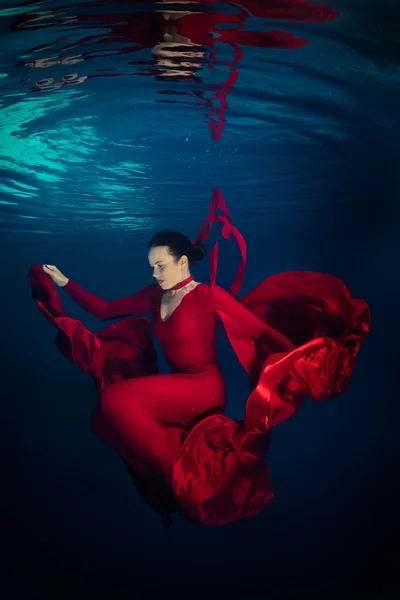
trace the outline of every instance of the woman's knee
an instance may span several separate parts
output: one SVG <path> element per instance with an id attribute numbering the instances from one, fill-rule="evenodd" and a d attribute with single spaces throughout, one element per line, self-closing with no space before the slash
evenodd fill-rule
<path id="1" fill-rule="evenodd" d="M 132 381 L 129 380 L 110 385 L 103 390 L 100 397 L 100 405 L 103 412 L 108 419 L 112 417 L 124 417 L 131 416 L 134 414 L 139 414 L 141 411 L 141 405 L 142 403 L 138 394 L 134 392 L 134 385 L 132 385 Z"/>

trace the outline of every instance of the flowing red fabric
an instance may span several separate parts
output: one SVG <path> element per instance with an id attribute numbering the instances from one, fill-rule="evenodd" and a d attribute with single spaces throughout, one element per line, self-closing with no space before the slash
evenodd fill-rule
<path id="1" fill-rule="evenodd" d="M 173 486 L 176 494 L 191 517 L 208 525 L 221 525 L 259 513 L 274 501 L 268 470 L 263 463 L 268 445 L 265 440 L 272 428 L 291 417 L 300 407 L 305 396 L 317 401 L 329 400 L 344 391 L 350 383 L 359 349 L 370 329 L 370 311 L 364 300 L 352 299 L 345 285 L 337 278 L 324 274 L 305 272 L 293 272 L 276 275 L 265 280 L 241 300 L 242 304 L 267 323 L 281 326 L 277 330 L 285 333 L 294 347 L 284 352 L 270 353 L 270 347 L 260 340 L 251 361 L 250 368 L 254 390 L 247 401 L 244 424 L 240 425 L 222 415 L 211 416 L 194 427 L 183 444 L 175 461 Z M 221 312 L 221 317 L 231 343 L 243 365 L 250 357 L 235 336 L 234 324 Z"/>
<path id="2" fill-rule="evenodd" d="M 222 236 L 229 240 L 232 235 L 241 251 L 241 262 L 229 294 L 221 295 L 216 284 L 218 246 L 214 245 L 210 255 L 211 297 L 215 298 L 215 309 L 221 319 L 233 349 L 251 378 L 252 392 L 246 403 L 244 421 L 235 421 L 222 414 L 222 409 L 206 410 L 211 385 L 219 385 L 218 375 L 212 375 L 203 383 L 201 374 L 158 375 L 157 360 L 148 319 L 144 318 L 125 319 L 94 334 L 78 321 L 66 315 L 56 289 L 41 267 L 33 266 L 29 273 L 33 295 L 42 314 L 59 330 L 56 340 L 57 347 L 67 358 L 91 375 L 100 393 L 119 387 L 111 384 L 137 379 L 136 393 L 153 381 L 152 375 L 158 381 L 169 382 L 168 377 L 179 377 L 180 411 L 184 408 L 186 389 L 188 409 L 196 394 L 205 409 L 193 420 L 185 419 L 183 432 L 170 439 L 174 449 L 172 485 L 166 485 L 155 469 L 151 478 L 142 470 L 143 456 L 139 457 L 99 405 L 92 414 L 92 428 L 97 435 L 111 445 L 123 458 L 144 501 L 157 511 L 167 526 L 172 512 L 177 510 L 187 518 L 206 525 L 219 526 L 258 514 L 273 502 L 274 495 L 265 461 L 269 446 L 272 428 L 292 416 L 300 407 L 304 397 L 324 402 L 343 392 L 350 383 L 359 349 L 370 329 L 370 312 L 365 300 L 353 299 L 342 281 L 332 276 L 313 272 L 291 272 L 274 275 L 264 280 L 237 303 L 232 297 L 237 295 L 242 284 L 246 259 L 246 244 L 239 231 L 234 227 L 221 191 L 216 189 L 213 194 L 209 215 L 200 228 L 197 241 L 205 243 L 214 223 L 222 224 Z M 162 395 L 163 384 L 156 387 L 160 398 L 160 410 L 173 412 L 174 399 Z M 197 297 L 202 306 L 208 301 L 208 287 L 199 286 Z M 170 337 L 179 325 L 178 313 L 166 330 Z M 186 316 L 195 305 L 193 297 L 185 306 Z M 165 393 L 170 394 L 173 387 L 165 385 Z"/>
<path id="3" fill-rule="evenodd" d="M 235 297 L 237 296 L 243 283 L 246 261 L 246 243 L 242 235 L 239 231 L 233 224 L 225 201 L 221 191 L 218 187 L 213 190 L 209 214 L 201 226 L 197 237 L 196 242 L 203 243 L 207 240 L 211 233 L 212 225 L 216 223 L 222 223 L 221 236 L 230 241 L 232 235 L 238 245 L 241 257 L 237 273 L 229 291 Z M 216 241 L 209 255 L 210 265 L 210 282 L 215 284 L 217 275 L 218 257 L 219 245 Z M 223 214 L 216 214 L 218 210 Z"/>
<path id="4" fill-rule="evenodd" d="M 56 288 L 49 277 L 45 274 L 41 266 L 36 265 L 31 267 L 29 274 L 32 291 L 32 298 L 37 300 L 39 310 L 52 325 L 59 329 L 56 339 L 56 346 L 65 357 L 92 376 L 99 391 L 111 384 L 127 378 L 158 374 L 157 356 L 152 339 L 149 320 L 143 317 L 128 319 L 115 323 L 95 334 L 90 331 L 79 321 L 68 316 L 65 312 Z"/>

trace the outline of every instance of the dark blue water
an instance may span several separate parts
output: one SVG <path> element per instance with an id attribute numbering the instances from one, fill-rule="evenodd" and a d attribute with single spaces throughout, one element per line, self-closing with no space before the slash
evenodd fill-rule
<path id="1" fill-rule="evenodd" d="M 148 598 L 154 596 L 240 598 L 395 598 L 395 557 L 398 515 L 396 494 L 399 449 L 396 316 L 399 304 L 399 183 L 400 84 L 397 3 L 389 1 L 329 0 L 329 8 L 283 1 L 155 4 L 131 2 L 16 2 L 1 2 L 0 115 L 0 227 L 2 260 L 1 323 L 3 490 L 6 551 L 9 559 L 3 580 L 6 598 Z M 49 262 L 91 291 L 109 299 L 129 294 L 150 282 L 145 242 L 159 228 L 179 229 L 193 238 L 207 213 L 212 188 L 221 187 L 235 223 L 247 239 L 249 256 L 243 293 L 274 272 L 302 269 L 331 273 L 343 279 L 355 297 L 365 297 L 372 310 L 374 328 L 360 352 L 352 384 L 342 396 L 327 404 L 306 403 L 294 418 L 275 429 L 268 462 L 276 495 L 275 506 L 259 517 L 221 529 L 201 528 L 177 518 L 171 531 L 164 534 L 157 517 L 139 499 L 118 456 L 92 435 L 88 420 L 97 397 L 91 380 L 55 351 L 54 334 L 31 299 L 27 273 L 30 265 Z M 219 351 L 228 382 L 230 416 L 241 418 L 249 387 L 227 342 L 222 337 Z M 229 284 L 233 264 L 232 245 L 222 245 L 219 284 Z M 103 326 L 63 296 L 65 308 L 95 332 Z M 196 278 L 207 279 L 207 269 L 202 264 Z"/>

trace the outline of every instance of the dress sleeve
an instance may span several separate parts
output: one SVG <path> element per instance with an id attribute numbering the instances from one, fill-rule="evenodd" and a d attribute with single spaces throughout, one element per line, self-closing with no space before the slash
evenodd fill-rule
<path id="1" fill-rule="evenodd" d="M 263 338 L 269 340 L 271 347 L 277 348 L 281 351 L 291 350 L 295 347 L 285 336 L 260 319 L 245 307 L 228 292 L 216 284 L 211 284 L 211 291 L 215 307 L 217 311 L 226 315 L 232 319 L 235 323 L 236 328 L 256 340 Z"/>
<path id="2" fill-rule="evenodd" d="M 266 324 L 254 315 L 239 302 L 228 292 L 214 283 L 211 287 L 211 291 L 215 307 L 219 311 L 221 311 L 230 317 L 233 318 L 239 328 L 244 330 L 247 334 L 256 339 L 262 336 L 266 331 Z"/>
<path id="3" fill-rule="evenodd" d="M 63 288 L 70 296 L 74 301 L 92 315 L 102 320 L 109 320 L 122 317 L 132 316 L 145 313 L 152 311 L 156 288 L 155 284 L 148 286 L 135 294 L 122 298 L 111 301 L 107 301 L 85 290 L 76 283 L 70 279 L 68 283 Z"/>

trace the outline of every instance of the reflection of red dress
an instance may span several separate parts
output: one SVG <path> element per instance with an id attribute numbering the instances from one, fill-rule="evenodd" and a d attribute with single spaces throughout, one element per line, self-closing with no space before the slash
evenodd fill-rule
<path id="1" fill-rule="evenodd" d="M 120 321 L 93 335 L 80 323 L 65 314 L 56 289 L 40 267 L 31 267 L 30 280 L 40 310 L 59 331 L 56 344 L 64 355 L 92 375 L 100 392 L 100 402 L 92 417 L 92 426 L 95 433 L 114 447 L 126 463 L 143 498 L 166 519 L 170 511 L 177 510 L 189 518 L 210 525 L 222 525 L 241 518 L 257 514 L 273 501 L 273 493 L 264 459 L 268 449 L 271 428 L 291 416 L 299 407 L 304 396 L 324 401 L 343 391 L 350 381 L 359 347 L 369 330 L 370 314 L 365 301 L 352 299 L 342 281 L 328 275 L 306 272 L 285 273 L 268 278 L 240 301 L 215 284 L 215 263 L 209 284 L 202 283 L 184 297 L 181 304 L 164 323 L 160 316 L 161 289 L 154 284 L 131 296 L 108 302 L 90 294 L 71 280 L 65 289 L 82 307 L 101 319 L 111 319 L 145 313 L 153 315 L 153 330 L 171 367 L 171 374 L 157 374 L 157 363 L 148 322 L 144 317 Z M 225 407 L 225 387 L 216 356 L 216 329 L 218 317 L 222 320 L 229 339 L 241 363 L 251 378 L 253 391 L 247 402 L 244 422 L 236 422 L 222 414 Z M 223 235 L 234 231 L 226 210 L 223 217 L 213 216 L 224 224 Z M 213 199 L 215 208 L 224 204 L 221 194 L 216 189 Z M 207 235 L 210 220 L 201 235 Z M 211 263 L 217 259 L 213 251 Z"/>
<path id="2" fill-rule="evenodd" d="M 174 69 L 174 75 L 170 82 L 187 81 L 190 75 L 196 84 L 191 90 L 169 89 L 158 92 L 184 96 L 184 103 L 204 108 L 213 140 L 220 140 L 227 121 L 228 99 L 239 77 L 239 66 L 245 47 L 283 49 L 299 49 L 309 41 L 284 30 L 266 30 L 267 23 L 261 23 L 261 31 L 248 30 L 246 24 L 250 16 L 271 21 L 277 20 L 298 22 L 325 23 L 337 18 L 338 13 L 322 4 L 300 0 L 242 0 L 238 2 L 227 0 L 223 7 L 217 0 L 206 0 L 202 3 L 183 4 L 178 18 L 171 21 L 165 17 L 161 4 L 150 11 L 143 12 L 134 5 L 142 3 L 130 0 L 127 13 L 79 14 L 79 26 L 84 30 L 85 26 L 90 29 L 96 24 L 96 33 L 74 41 L 73 49 L 80 47 L 82 59 L 98 61 L 100 57 L 97 51 L 99 39 L 98 28 L 102 28 L 101 42 L 103 49 L 101 57 L 112 56 L 117 52 L 122 55 L 139 51 L 144 48 L 152 49 L 168 40 L 181 40 L 174 49 L 177 54 L 175 58 L 169 58 Z M 61 25 L 67 17 L 64 10 L 47 13 L 29 13 L 14 17 L 13 29 L 36 29 Z M 162 78 L 169 70 L 156 57 L 149 60 L 135 60 L 128 63 L 140 68 L 130 75 L 149 75 Z M 34 91 L 49 91 L 63 85 L 76 85 L 79 78 L 74 77 L 50 86 L 45 80 L 32 87 Z M 84 80 L 101 77 L 116 77 L 128 74 L 115 69 L 111 70 L 98 68 L 93 72 L 85 75 Z M 216 66 L 221 73 L 227 72 L 220 81 L 208 82 L 206 69 L 215 72 Z M 190 52 L 199 52 L 202 58 L 190 58 Z M 31 61 L 20 61 L 19 65 L 32 65 Z M 30 51 L 37 52 L 47 47 L 40 46 Z M 97 44 L 95 50 L 91 50 L 91 43 Z M 112 47 L 107 55 L 107 45 Z M 188 57 L 182 50 L 190 51 Z M 70 50 L 69 45 L 61 50 Z M 177 102 L 169 97 L 168 102 Z M 194 45 L 188 48 L 188 42 Z M 172 50 L 166 46 L 163 50 Z"/>

